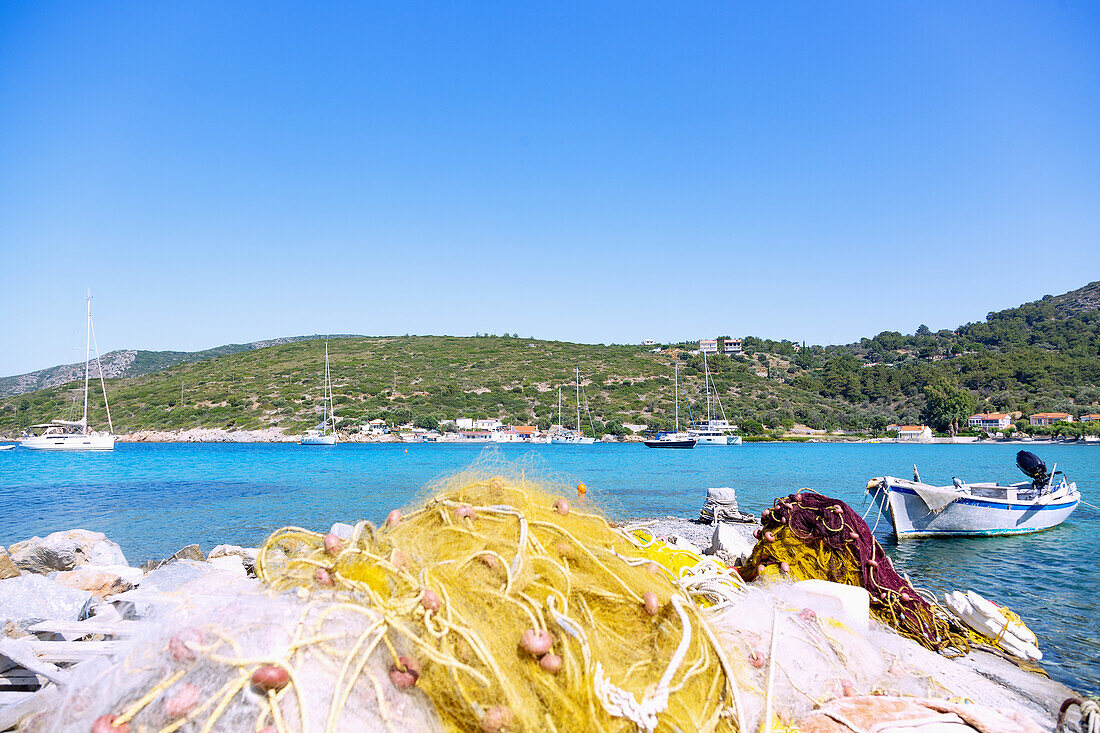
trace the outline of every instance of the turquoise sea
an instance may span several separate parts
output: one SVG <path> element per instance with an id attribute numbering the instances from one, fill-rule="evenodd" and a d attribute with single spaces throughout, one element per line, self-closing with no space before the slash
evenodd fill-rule
<path id="1" fill-rule="evenodd" d="M 947 484 L 954 475 L 966 480 L 1022 481 L 1014 463 L 1018 445 L 762 444 L 680 451 L 654 451 L 637 444 L 578 446 L 472 446 L 425 444 L 344 444 L 331 448 L 275 444 L 120 444 L 113 453 L 57 454 L 19 450 L 0 452 L 0 544 L 8 545 L 35 535 L 79 527 L 103 532 L 121 545 L 131 564 L 167 556 L 186 544 L 198 543 L 207 551 L 220 542 L 255 547 L 271 530 L 290 524 L 324 531 L 335 521 L 381 520 L 391 508 L 414 502 L 431 482 L 476 464 L 507 467 L 574 486 L 579 479 L 589 486 L 587 498 L 614 518 L 697 515 L 708 486 L 735 486 L 742 508 L 757 514 L 777 497 L 807 486 L 865 509 L 870 505 L 863 491 L 869 477 L 886 474 L 909 477 L 915 463 L 926 481 Z M 1017 537 L 894 541 L 884 517 L 875 533 L 899 566 L 918 585 L 939 591 L 970 588 L 1017 611 L 1038 635 L 1050 675 L 1083 692 L 1100 693 L 1100 510 L 1083 504 L 1064 525 L 1044 533 Z M 1100 445 L 1040 445 L 1029 448 L 1077 482 L 1086 501 L 1100 506 Z"/>

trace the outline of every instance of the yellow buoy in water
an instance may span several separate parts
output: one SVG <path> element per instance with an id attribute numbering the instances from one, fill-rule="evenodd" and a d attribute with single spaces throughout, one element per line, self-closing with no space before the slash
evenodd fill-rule
<path id="1" fill-rule="evenodd" d="M 578 482 L 577 486 L 577 490 L 578 494 L 582 496 L 586 494 L 587 489 L 586 485 L 582 482 Z"/>

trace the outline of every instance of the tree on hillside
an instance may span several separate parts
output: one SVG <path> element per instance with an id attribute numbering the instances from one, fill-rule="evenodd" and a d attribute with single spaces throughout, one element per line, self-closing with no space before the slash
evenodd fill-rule
<path id="1" fill-rule="evenodd" d="M 923 389 L 926 399 L 924 415 L 926 421 L 939 431 L 947 430 L 952 437 L 958 433 L 960 421 L 966 420 L 972 413 L 976 401 L 971 393 L 950 382 L 946 378 L 942 378 L 928 385 Z"/>

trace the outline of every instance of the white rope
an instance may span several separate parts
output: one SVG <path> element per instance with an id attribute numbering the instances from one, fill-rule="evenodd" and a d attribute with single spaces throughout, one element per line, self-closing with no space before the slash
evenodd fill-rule
<path id="1" fill-rule="evenodd" d="M 614 685 L 604 673 L 601 664 L 597 663 L 594 672 L 594 692 L 606 711 L 614 717 L 627 718 L 636 724 L 639 730 L 645 733 L 652 733 L 658 725 L 658 715 L 668 707 L 669 687 L 673 677 L 681 666 L 689 648 L 691 639 L 690 621 L 683 607 L 684 599 L 677 594 L 671 597 L 671 604 L 679 616 L 682 626 L 682 636 L 678 646 L 664 673 L 653 690 L 645 695 L 640 702 L 629 692 Z"/>

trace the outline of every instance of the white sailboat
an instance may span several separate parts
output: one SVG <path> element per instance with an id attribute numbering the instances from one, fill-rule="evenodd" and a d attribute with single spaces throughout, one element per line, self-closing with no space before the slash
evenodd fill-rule
<path id="1" fill-rule="evenodd" d="M 688 431 L 689 435 L 696 440 L 698 446 L 717 446 L 742 445 L 742 436 L 732 434 L 733 428 L 725 418 L 718 419 L 712 415 L 711 383 L 709 377 L 709 368 L 705 351 L 703 353 L 706 399 L 707 405 L 705 422 L 694 424 Z M 720 400 L 715 389 L 714 400 L 718 406 L 719 412 L 723 412 Z"/>
<path id="2" fill-rule="evenodd" d="M 56 420 L 52 422 L 31 426 L 28 432 L 24 432 L 20 445 L 25 448 L 37 450 L 66 451 L 113 450 L 116 439 L 114 435 L 98 348 L 95 338 L 90 306 L 91 296 L 89 291 L 87 298 L 86 353 L 83 404 L 83 415 L 80 421 Z M 109 430 L 106 434 L 88 430 L 88 402 L 90 371 L 90 351 L 95 344 L 97 366 L 103 393 Z"/>
<path id="3" fill-rule="evenodd" d="M 596 440 L 594 437 L 588 437 L 584 436 L 581 426 L 581 404 L 579 366 L 575 368 L 576 378 L 576 430 L 570 430 L 563 427 L 550 439 L 553 444 L 585 445 L 595 444 Z M 560 388 L 559 389 L 559 423 L 561 418 Z"/>
<path id="4" fill-rule="evenodd" d="M 301 437 L 299 443 L 303 445 L 323 445 L 328 446 L 335 445 L 337 441 L 329 368 L 328 344 L 326 340 L 325 348 L 324 387 L 325 403 L 323 421 L 314 428 L 306 430 Z"/>

